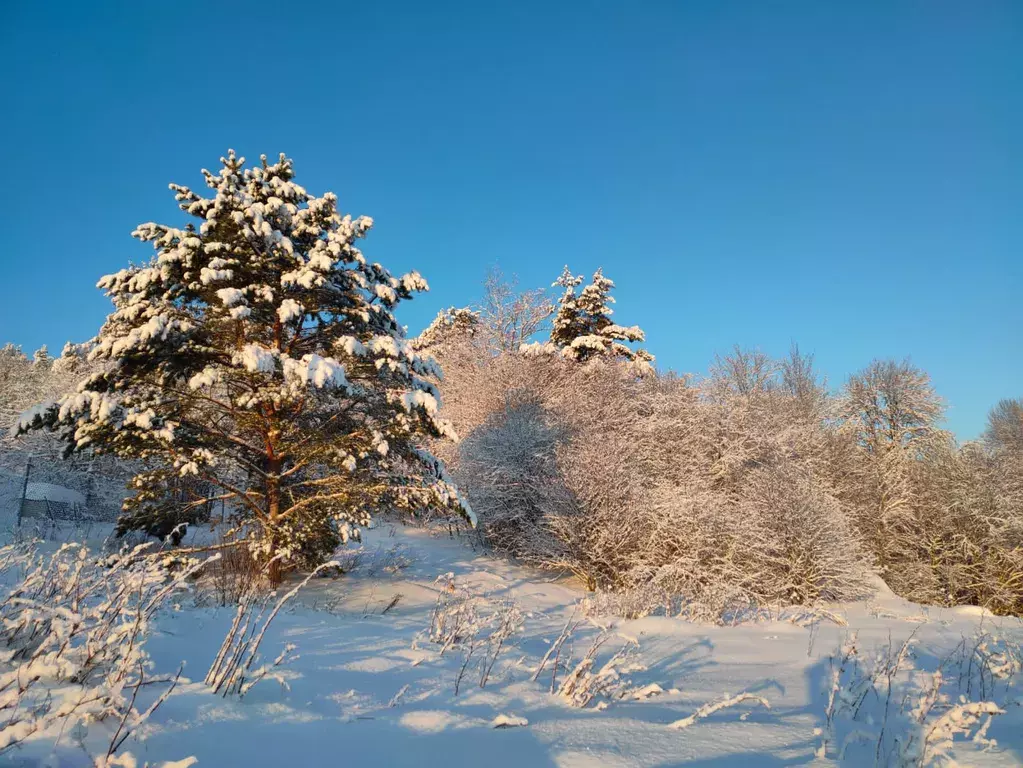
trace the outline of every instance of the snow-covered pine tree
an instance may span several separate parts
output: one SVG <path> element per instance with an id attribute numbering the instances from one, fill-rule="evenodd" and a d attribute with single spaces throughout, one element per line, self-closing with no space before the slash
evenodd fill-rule
<path id="1" fill-rule="evenodd" d="M 631 348 L 626 344 L 644 341 L 645 335 L 638 326 L 625 327 L 615 324 L 610 318 L 614 301 L 610 294 L 615 284 L 598 269 L 594 274 L 591 283 L 578 292 L 577 288 L 585 282 L 583 276 L 574 276 L 566 265 L 562 274 L 553 285 L 563 287 L 564 291 L 558 302 L 552 325 L 550 340 L 547 344 L 524 344 L 521 349 L 528 354 L 560 353 L 566 359 L 582 362 L 598 357 L 634 363 L 642 373 L 652 369 L 653 356 L 644 350 Z"/>
<path id="2" fill-rule="evenodd" d="M 48 368 L 52 363 L 52 358 L 49 353 L 47 345 L 44 344 L 33 353 L 33 364 L 38 367 L 43 368 Z"/>
<path id="3" fill-rule="evenodd" d="M 284 567 L 318 562 L 367 522 L 375 509 L 444 506 L 472 519 L 472 512 L 445 477 L 441 463 L 418 445 L 421 439 L 454 435 L 448 423 L 437 417 L 438 395 L 426 377 L 437 372 L 412 350 L 393 314 L 397 303 L 428 287 L 418 272 L 395 278 L 379 264 L 368 262 L 355 243 L 371 228 L 372 220 L 339 214 L 336 195 L 313 196 L 293 181 L 293 163 L 282 154 L 276 163 L 247 168 L 232 150 L 217 174 L 203 170 L 211 198 L 172 183 L 180 209 L 199 220 L 181 229 L 152 223 L 141 225 L 133 234 L 159 251 L 149 265 L 124 269 L 99 281 L 116 306 L 98 334 L 89 358 L 106 364 L 40 420 L 63 428 L 70 450 L 90 450 L 141 461 L 146 468 L 130 482 L 135 493 L 125 501 L 120 530 L 152 528 L 167 511 L 166 498 L 182 491 L 181 477 L 206 481 L 234 511 L 237 527 L 277 582 Z M 209 502 L 206 495 L 173 506 L 179 515 Z"/>
<path id="4" fill-rule="evenodd" d="M 83 372 L 89 367 L 88 356 L 93 346 L 91 342 L 77 343 L 67 341 L 62 349 L 61 355 L 53 361 L 52 368 L 54 372 L 69 375 Z"/>
<path id="5" fill-rule="evenodd" d="M 472 339 L 480 329 L 481 324 L 480 313 L 469 308 L 457 308 L 453 306 L 446 309 L 441 310 L 430 324 L 416 337 L 410 340 L 412 347 L 418 352 L 429 352 L 433 353 L 441 350 L 455 339 Z"/>

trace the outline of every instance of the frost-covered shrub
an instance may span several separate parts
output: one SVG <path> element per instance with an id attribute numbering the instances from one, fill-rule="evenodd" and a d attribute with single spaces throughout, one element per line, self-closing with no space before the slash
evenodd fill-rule
<path id="1" fill-rule="evenodd" d="M 861 598 L 871 594 L 868 565 L 853 530 L 836 500 L 790 468 L 757 471 L 750 477 L 735 500 L 708 491 L 689 495 L 677 489 L 661 490 L 653 497 L 658 512 L 643 549 L 645 556 L 632 572 L 633 591 L 645 591 L 657 603 L 675 606 L 673 610 L 698 618 L 743 614 L 761 605 L 810 604 L 823 600 L 845 600 Z"/>
<path id="2" fill-rule="evenodd" d="M 208 671 L 204 680 L 213 692 L 226 697 L 235 695 L 241 698 L 254 686 L 265 679 L 275 679 L 286 688 L 286 681 L 275 671 L 291 657 L 296 646 L 287 642 L 273 660 L 264 659 L 258 651 L 270 626 L 283 607 L 318 573 L 339 566 L 336 562 L 331 561 L 314 568 L 303 580 L 282 595 L 262 589 L 259 582 L 266 580 L 268 568 L 262 569 L 260 581 L 246 585 L 239 598 L 234 618 Z"/>
<path id="3" fill-rule="evenodd" d="M 866 558 L 846 512 L 824 484 L 801 468 L 787 464 L 751 473 L 741 490 L 733 518 L 750 528 L 737 532 L 745 542 L 748 555 L 756 565 L 752 571 L 764 574 L 761 597 L 766 600 L 802 604 L 825 600 L 847 600 L 865 597 L 872 593 Z"/>
<path id="4" fill-rule="evenodd" d="M 145 645 L 152 619 L 203 565 L 148 552 L 145 546 L 97 559 L 81 545 L 65 545 L 51 555 L 41 555 L 31 546 L 0 547 L 0 568 L 13 583 L 0 605 L 0 754 L 39 735 L 69 730 L 77 724 L 109 723 L 109 739 L 96 756 L 96 765 L 129 764 L 127 755 L 115 755 L 127 737 L 143 723 L 173 690 L 177 677 L 155 677 Z M 144 700 L 151 702 L 146 709 L 140 708 Z"/>
<path id="5" fill-rule="evenodd" d="M 882 575 L 897 593 L 918 602 L 946 605 L 970 604 L 983 606 L 999 614 L 1023 615 L 1023 496 L 1013 486 L 1010 459 L 974 444 L 959 448 L 948 434 L 938 433 L 921 442 L 917 458 L 906 468 L 906 482 L 910 493 L 897 518 L 897 525 L 891 525 L 886 553 L 888 561 Z"/>
<path id="6" fill-rule="evenodd" d="M 266 570 L 241 542 L 231 547 L 230 542 L 222 542 L 218 560 L 207 565 L 198 581 L 196 592 L 197 602 L 204 604 L 210 603 L 220 606 L 235 606 L 251 593 L 270 590 Z"/>
<path id="7" fill-rule="evenodd" d="M 550 568 L 559 562 L 571 569 L 576 564 L 568 553 L 567 544 L 554 535 L 552 528 L 555 518 L 574 515 L 574 501 L 557 469 L 556 454 L 559 442 L 565 439 L 564 432 L 544 411 L 539 401 L 530 393 L 512 392 L 504 409 L 492 415 L 488 421 L 464 440 L 460 450 L 459 476 L 467 479 L 473 489 L 473 502 L 488 510 L 483 534 L 493 547 L 525 561 Z"/>
<path id="8" fill-rule="evenodd" d="M 438 576 L 435 582 L 440 588 L 428 630 L 417 638 L 416 643 L 424 639 L 436 647 L 441 656 L 452 649 L 461 654 L 461 661 L 454 685 L 454 694 L 458 694 L 470 672 L 478 674 L 478 686 L 485 689 L 502 651 L 506 650 L 513 636 L 521 630 L 524 616 L 515 601 L 495 599 L 469 584 L 455 582 L 453 572 Z"/>
<path id="9" fill-rule="evenodd" d="M 872 649 L 863 647 L 855 634 L 849 636 L 838 651 L 829 658 L 822 727 L 818 728 L 818 757 L 895 766 L 956 765 L 955 750 L 978 751 L 993 749 L 997 742 L 987 734 L 994 717 L 1005 714 L 1006 707 L 1016 700 L 1021 655 L 1019 646 L 985 632 L 980 632 L 962 642 L 953 652 L 940 659 L 931 658 L 927 666 L 935 665 L 933 670 L 921 668 L 928 649 L 919 649 L 913 635 L 903 641 Z"/>
<path id="10" fill-rule="evenodd" d="M 502 406 L 464 438 L 456 465 L 458 479 L 480 515 L 482 530 L 493 546 L 530 563 L 577 573 L 590 588 L 627 595 L 631 615 L 662 609 L 705 616 L 740 612 L 763 603 L 801 604 L 832 599 L 852 599 L 869 594 L 867 560 L 845 508 L 827 482 L 828 439 L 816 414 L 803 415 L 801 402 L 781 391 L 741 391 L 717 379 L 699 390 L 682 378 L 636 378 L 627 367 L 598 359 L 584 365 L 551 358 L 525 358 L 513 362 L 495 361 L 492 371 L 519 385 Z"/>
<path id="11" fill-rule="evenodd" d="M 1015 410 L 1002 404 L 991 414 L 1005 440 L 993 439 L 990 429 L 984 442 L 959 445 L 950 434 L 936 428 L 943 409 L 926 374 L 905 361 L 877 361 L 850 378 L 838 402 L 841 420 L 832 432 L 847 438 L 844 460 L 833 462 L 831 481 L 846 505 L 882 577 L 895 592 L 914 601 L 946 605 L 969 604 L 984 606 L 998 613 L 1023 615 L 1023 460 L 1005 428 Z"/>
<path id="12" fill-rule="evenodd" d="M 633 404 L 623 391 L 626 379 L 619 366 L 596 360 L 583 368 L 556 357 L 526 358 L 510 355 L 484 370 L 478 390 L 485 393 L 514 384 L 491 415 L 463 440 L 456 465 L 456 480 L 489 514 L 483 532 L 499 548 L 542 567 L 571 570 L 592 586 L 616 583 L 627 565 L 612 549 L 614 541 L 623 557 L 639 521 L 630 512 L 639 477 L 625 467 L 633 458 L 626 433 L 608 423 L 627 424 Z"/>

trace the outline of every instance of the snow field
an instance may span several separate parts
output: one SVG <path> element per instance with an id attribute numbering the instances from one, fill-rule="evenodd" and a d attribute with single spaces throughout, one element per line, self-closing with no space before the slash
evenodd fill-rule
<path id="1" fill-rule="evenodd" d="M 627 621 L 583 616 L 578 585 L 477 553 L 445 532 L 385 525 L 368 532 L 353 572 L 338 579 L 315 578 L 270 626 L 261 652 L 270 659 L 291 642 L 296 654 L 279 672 L 287 686 L 267 679 L 242 698 L 216 696 L 201 681 L 232 619 L 233 608 L 198 608 L 187 594 L 175 600 L 180 609 L 161 613 L 146 647 L 160 672 L 173 672 L 183 660 L 186 679 L 123 748 L 152 763 L 194 755 L 202 766 L 334 765 L 349 761 L 363 765 L 520 765 L 584 766 L 873 764 L 875 743 L 851 741 L 843 760 L 839 750 L 849 732 L 879 733 L 883 700 L 870 691 L 856 723 L 837 717 L 828 755 L 816 757 L 827 731 L 827 707 L 833 657 L 854 633 L 865 665 L 876 649 L 899 648 L 912 635 L 913 659 L 900 674 L 924 678 L 981 629 L 1019 642 L 1023 637 L 1020 621 L 996 619 L 968 609 L 924 609 L 883 592 L 872 601 L 829 607 L 836 619 L 812 622 L 806 611 L 782 612 L 776 619 L 729 627 L 694 624 L 663 616 Z M 493 605 L 515 605 L 522 619 L 500 652 L 484 688 L 479 686 L 478 654 L 464 672 L 464 642 L 445 649 L 428 637 L 439 606 L 458 602 L 449 596 L 470 586 L 482 614 Z M 595 672 L 623 645 L 638 645 L 624 672 L 626 699 L 597 697 L 584 709 L 550 691 L 551 663 L 535 682 L 532 678 L 541 660 L 572 617 L 583 622 L 563 646 L 556 687 L 560 687 L 605 626 L 615 624 L 614 636 L 596 654 Z M 986 735 L 999 743 L 986 753 L 970 742 L 959 742 L 960 758 L 970 765 L 1018 765 L 1023 758 L 1022 721 L 1013 680 L 988 678 L 1007 713 L 994 718 Z M 48 733 L 10 756 L 33 765 L 58 757 L 57 765 L 85 764 L 65 736 L 54 754 L 55 735 Z M 770 709 L 750 701 L 711 713 L 686 727 L 678 724 L 716 701 L 745 692 L 769 701 Z M 104 743 L 107 723 L 90 725 L 88 739 Z M 881 764 L 897 764 L 892 753 Z"/>

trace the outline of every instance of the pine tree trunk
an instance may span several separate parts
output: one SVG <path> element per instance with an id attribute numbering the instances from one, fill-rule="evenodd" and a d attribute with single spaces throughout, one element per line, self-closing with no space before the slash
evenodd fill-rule
<path id="1" fill-rule="evenodd" d="M 277 525 L 280 512 L 280 473 L 284 463 L 276 451 L 276 439 L 279 435 L 276 409 L 271 406 L 269 410 L 268 429 L 266 440 L 267 456 L 267 478 L 266 482 L 268 509 L 271 526 L 269 547 L 271 560 L 268 575 L 271 588 L 276 588 L 283 582 L 283 565 L 280 559 L 276 557 L 281 542 L 278 540 Z M 282 322 L 277 318 L 273 325 L 274 343 L 279 353 L 284 351 Z"/>
<path id="2" fill-rule="evenodd" d="M 266 481 L 266 485 L 269 525 L 269 553 L 270 561 L 268 571 L 268 578 L 271 588 L 277 588 L 283 581 L 283 565 L 277 554 L 281 543 L 278 539 L 277 525 L 280 512 L 280 497 L 279 474 L 282 463 L 280 459 L 269 458 L 267 462 L 268 473 Z"/>

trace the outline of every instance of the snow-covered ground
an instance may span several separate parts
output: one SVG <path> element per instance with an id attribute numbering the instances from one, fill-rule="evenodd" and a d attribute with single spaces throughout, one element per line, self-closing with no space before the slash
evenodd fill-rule
<path id="1" fill-rule="evenodd" d="M 181 609 L 163 614 L 148 645 L 158 670 L 174 672 L 183 660 L 190 683 L 181 686 L 124 748 L 153 763 L 195 755 L 200 766 L 328 766 L 340 765 L 451 766 L 769 766 L 837 763 L 837 749 L 826 758 L 814 757 L 827 731 L 826 714 L 832 657 L 855 631 L 861 658 L 889 645 L 896 651 L 912 635 L 913 658 L 905 665 L 931 671 L 958 646 L 969 649 L 978 630 L 1023 642 L 1022 622 L 984 616 L 975 609 L 924 609 L 882 591 L 874 601 L 831 608 L 841 623 L 826 618 L 806 625 L 795 610 L 779 618 L 734 626 L 700 625 L 666 617 L 596 621 L 616 624 L 617 636 L 597 655 L 597 668 L 625 641 L 637 641 L 639 669 L 627 673 L 633 691 L 656 683 L 664 692 L 647 698 L 613 699 L 604 707 L 577 708 L 549 691 L 551 664 L 537 682 L 532 679 L 538 663 L 586 596 L 577 584 L 475 552 L 465 539 L 452 539 L 446 531 L 383 525 L 364 534 L 364 555 L 352 575 L 315 579 L 272 625 L 262 651 L 272 658 L 284 643 L 295 643 L 297 656 L 282 669 L 288 688 L 270 679 L 259 684 L 242 700 L 215 697 L 201 681 L 233 616 L 232 608 L 195 607 L 189 597 L 178 600 Z M 522 613 L 521 628 L 502 650 L 486 688 L 479 688 L 479 672 L 468 670 L 457 697 L 454 692 L 463 654 L 456 646 L 444 654 L 426 636 L 438 598 L 447 600 L 463 586 L 472 586 L 483 605 L 516 605 Z M 1023 765 L 1023 717 L 1012 682 L 991 677 L 987 692 L 1008 710 L 993 722 L 987 735 L 999 743 L 987 752 L 968 742 L 957 751 L 961 762 L 972 765 Z M 770 708 L 745 704 L 721 710 L 684 729 L 668 727 L 709 702 L 745 691 L 769 700 Z M 837 736 L 855 729 L 878 735 L 885 702 L 870 692 L 856 727 L 837 725 Z M 53 760 L 52 736 L 0 758 L 14 765 Z M 600 629 L 587 622 L 566 642 L 561 661 L 571 654 L 570 668 L 581 658 Z M 864 737 L 840 764 L 874 764 L 876 747 Z M 62 749 L 56 765 L 74 765 L 83 755 Z M 968 673 L 948 666 L 945 677 Z"/>

